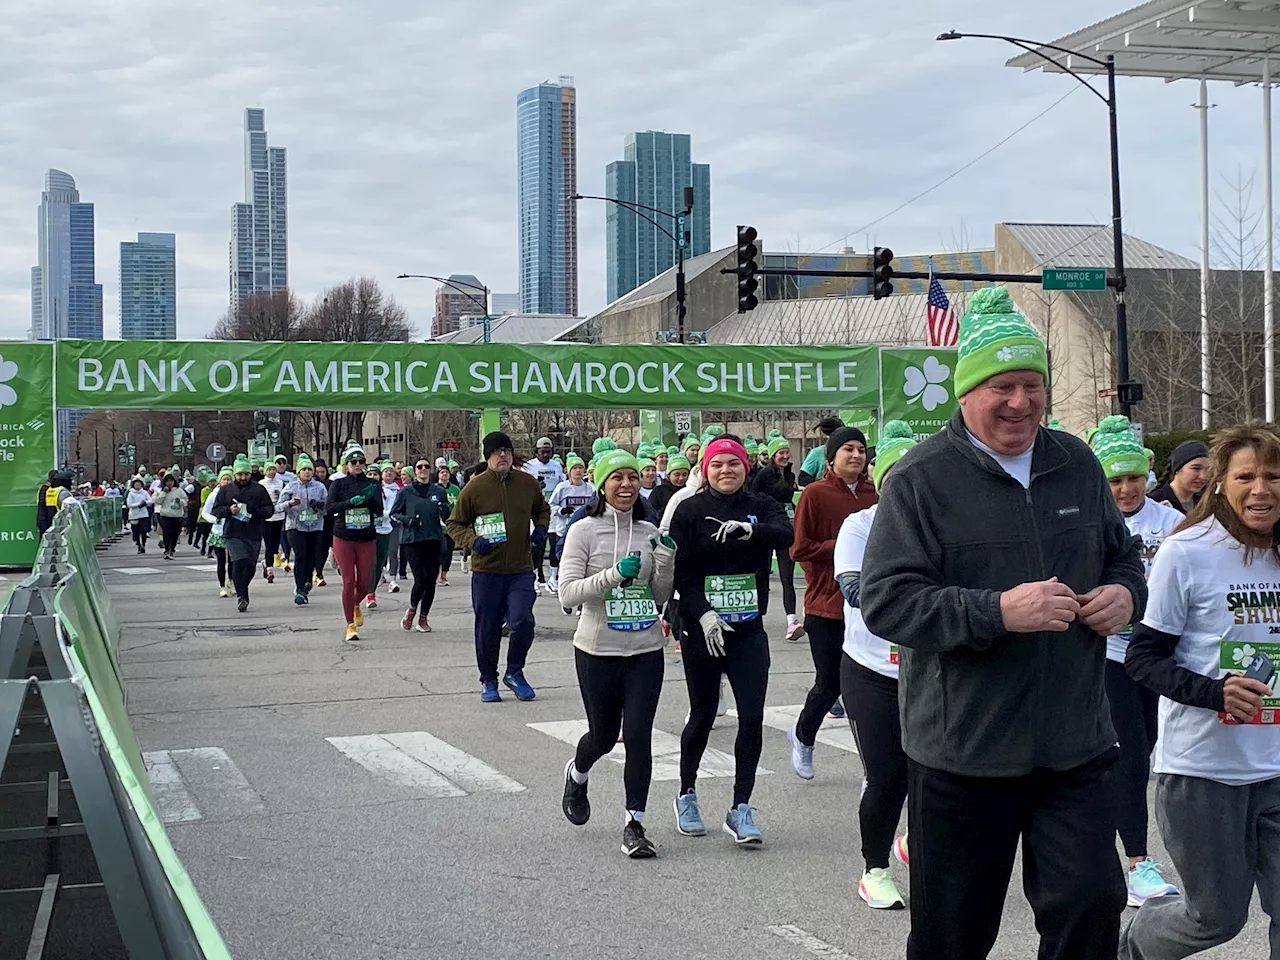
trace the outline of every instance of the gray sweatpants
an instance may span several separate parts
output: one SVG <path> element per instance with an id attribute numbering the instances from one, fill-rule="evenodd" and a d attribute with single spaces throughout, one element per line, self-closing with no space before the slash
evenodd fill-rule
<path id="1" fill-rule="evenodd" d="M 1255 885 L 1264 911 L 1270 918 L 1270 960 L 1280 959 L 1280 777 L 1247 786 L 1227 786 L 1212 780 L 1162 773 L 1158 778 L 1155 801 L 1156 818 L 1162 838 L 1182 882 L 1182 895 L 1148 900 L 1121 930 L 1118 960 L 1179 960 L 1229 941 L 1244 928 Z"/>

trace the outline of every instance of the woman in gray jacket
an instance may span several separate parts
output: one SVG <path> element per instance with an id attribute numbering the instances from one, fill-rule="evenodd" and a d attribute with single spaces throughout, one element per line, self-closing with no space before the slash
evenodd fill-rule
<path id="1" fill-rule="evenodd" d="M 632 858 L 652 858 L 657 852 L 642 828 L 652 771 L 651 741 L 653 725 L 663 681 L 663 635 L 658 622 L 658 609 L 671 597 L 676 544 L 643 519 L 639 462 L 625 450 L 613 450 L 597 459 L 593 479 L 600 494 L 584 518 L 569 527 L 559 569 L 559 600 L 566 608 L 582 607 L 574 639 L 576 670 L 589 725 L 566 769 L 562 809 L 569 822 L 584 825 L 591 815 L 586 783 L 592 766 L 615 747 L 620 729 L 627 750 L 624 771 L 626 811 L 622 851 Z"/>

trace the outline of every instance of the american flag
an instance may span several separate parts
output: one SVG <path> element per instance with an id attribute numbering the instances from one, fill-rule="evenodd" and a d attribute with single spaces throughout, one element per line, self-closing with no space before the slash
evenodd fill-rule
<path id="1" fill-rule="evenodd" d="M 938 280 L 931 277 L 928 292 L 927 318 L 928 334 L 928 345 L 935 347 L 952 347 L 956 345 L 958 337 L 958 321 L 942 286 Z"/>

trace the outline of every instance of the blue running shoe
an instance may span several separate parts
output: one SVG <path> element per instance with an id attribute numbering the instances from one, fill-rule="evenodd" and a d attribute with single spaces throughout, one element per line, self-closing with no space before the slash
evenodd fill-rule
<path id="1" fill-rule="evenodd" d="M 503 678 L 503 683 L 514 692 L 519 701 L 533 701 L 536 697 L 536 692 L 524 677 L 522 670 L 508 671 Z"/>
<path id="2" fill-rule="evenodd" d="M 482 702 L 489 703 L 498 703 L 502 702 L 496 681 L 487 681 L 483 683 L 481 696 Z"/>
<path id="3" fill-rule="evenodd" d="M 706 828 L 701 817 L 696 793 L 691 791 L 680 795 L 675 799 L 673 804 L 677 818 L 677 829 L 683 836 L 702 836 L 706 835 Z"/>
<path id="4" fill-rule="evenodd" d="M 846 712 L 841 701 L 838 698 L 829 711 L 829 716 L 836 719 L 844 719 L 846 716 Z"/>
<path id="5" fill-rule="evenodd" d="M 1128 895 L 1128 907 L 1139 907 L 1149 899 L 1176 895 L 1179 891 L 1163 877 L 1158 864 L 1153 863 L 1149 858 L 1135 864 L 1127 873 L 1126 880 Z"/>
<path id="6" fill-rule="evenodd" d="M 734 839 L 738 845 L 761 845 L 764 839 L 761 832 L 754 822 L 752 811 L 748 804 L 743 803 L 729 810 L 726 816 L 722 829 Z"/>
<path id="7" fill-rule="evenodd" d="M 295 605 L 305 605 L 308 601 L 306 595 L 301 590 L 296 590 L 293 598 Z"/>

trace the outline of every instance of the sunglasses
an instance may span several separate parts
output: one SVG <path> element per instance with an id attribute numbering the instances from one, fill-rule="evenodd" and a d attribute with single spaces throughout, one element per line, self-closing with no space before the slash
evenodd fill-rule
<path id="1" fill-rule="evenodd" d="M 419 463 L 415 465 L 415 469 L 420 470 L 431 469 L 431 465 L 426 463 Z"/>

